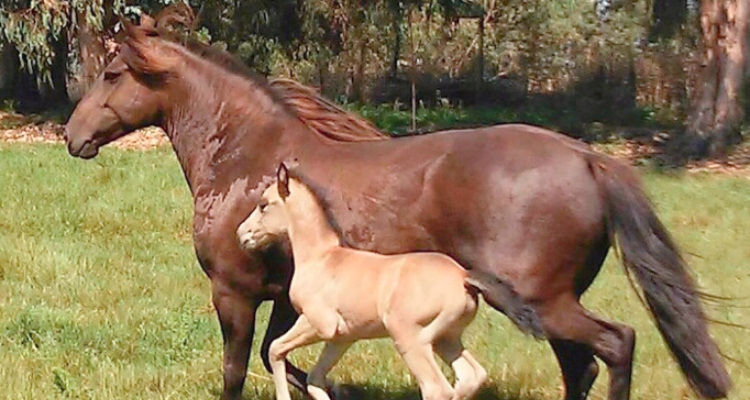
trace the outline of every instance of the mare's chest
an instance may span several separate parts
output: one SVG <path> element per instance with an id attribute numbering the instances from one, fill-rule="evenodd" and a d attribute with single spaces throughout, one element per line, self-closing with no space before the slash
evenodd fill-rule
<path id="1" fill-rule="evenodd" d="M 218 272 L 240 282 L 244 281 L 246 275 L 258 275 L 262 264 L 261 260 L 250 257 L 240 247 L 236 235 L 236 230 L 241 223 L 250 213 L 257 203 L 268 179 L 252 179 L 252 176 L 234 180 L 229 186 L 222 188 L 216 188 L 200 187 L 195 191 L 193 221 L 193 237 L 197 255 L 204 270 L 211 277 Z"/>

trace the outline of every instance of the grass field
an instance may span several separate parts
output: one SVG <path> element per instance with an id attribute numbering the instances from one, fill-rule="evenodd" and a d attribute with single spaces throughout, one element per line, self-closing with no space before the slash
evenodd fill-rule
<path id="1" fill-rule="evenodd" d="M 195 260 L 191 245 L 189 194 L 174 156 L 166 149 L 138 153 L 106 148 L 97 159 L 86 162 L 69 157 L 62 146 L 0 144 L 0 398 L 19 399 L 75 398 L 80 399 L 216 399 L 221 389 L 221 337 L 210 301 L 208 282 Z M 744 297 L 735 303 L 750 307 L 747 291 L 750 286 L 750 180 L 706 175 L 669 176 L 648 172 L 647 186 L 664 220 L 686 250 L 704 289 L 722 296 Z M 479 399 L 535 400 L 560 399 L 559 371 L 548 345 L 523 337 L 502 317 L 484 307 L 466 335 L 467 344 L 489 370 L 491 379 Z M 617 262 L 609 261 L 584 300 L 593 311 L 634 326 L 638 333 L 633 399 L 678 399 L 693 398 Z M 356 345 L 332 374 L 334 380 L 364 387 L 366 399 L 418 399 L 416 386 L 388 341 L 378 341 Z M 245 395 L 246 399 L 272 399 L 273 387 L 256 354 L 268 314 L 267 305 L 261 311 Z M 750 331 L 715 325 L 713 332 L 725 354 L 750 366 Z M 750 367 L 729 361 L 728 365 L 737 386 L 730 399 L 750 399 Z M 712 315 L 721 320 L 750 326 L 750 310 L 743 308 L 711 308 Z M 291 358 L 307 368 L 317 353 L 317 349 L 299 351 Z M 590 398 L 605 399 L 607 374 L 603 371 Z"/>

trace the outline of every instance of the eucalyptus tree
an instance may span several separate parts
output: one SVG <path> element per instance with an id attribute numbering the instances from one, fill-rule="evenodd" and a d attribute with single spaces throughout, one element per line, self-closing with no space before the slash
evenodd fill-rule
<path id="1" fill-rule="evenodd" d="M 105 62 L 106 55 L 102 33 L 113 25 L 114 16 L 125 9 L 125 0 L 47 0 L 41 1 L 19 0 L 1 0 L 0 5 L 0 42 L 4 43 L 6 51 L 11 52 L 17 59 L 7 72 L 14 75 L 12 92 L 26 100 L 47 103 L 67 100 L 67 82 L 70 50 L 72 42 L 77 43 L 80 50 L 81 77 L 85 87 L 96 76 Z"/>
<path id="2" fill-rule="evenodd" d="M 744 116 L 742 103 L 743 89 L 748 63 L 748 28 L 750 20 L 750 3 L 746 0 L 702 0 L 700 8 L 700 21 L 702 36 L 700 70 L 694 97 L 686 128 L 685 140 L 682 151 L 688 155 L 701 157 L 721 155 L 727 151 L 730 146 L 742 140 L 740 129 Z"/>

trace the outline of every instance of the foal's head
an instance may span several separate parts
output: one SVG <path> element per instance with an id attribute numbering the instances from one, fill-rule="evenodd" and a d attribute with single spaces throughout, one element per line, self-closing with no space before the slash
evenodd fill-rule
<path id="1" fill-rule="evenodd" d="M 243 248 L 250 251 L 262 249 L 273 243 L 288 232 L 289 222 L 285 203 L 289 195 L 289 174 L 285 165 L 281 164 L 278 169 L 276 182 L 264 191 L 258 204 L 245 221 L 237 228 L 237 235 Z"/>

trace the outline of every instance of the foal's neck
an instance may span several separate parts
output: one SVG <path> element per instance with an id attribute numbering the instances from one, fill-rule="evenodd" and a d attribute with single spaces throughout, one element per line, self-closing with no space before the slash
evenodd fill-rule
<path id="1" fill-rule="evenodd" d="M 290 194 L 285 203 L 289 222 L 288 234 L 291 241 L 295 264 L 298 268 L 313 264 L 328 255 L 330 251 L 341 246 L 341 241 L 338 234 L 331 225 L 326 214 L 319 201 L 308 187 L 292 179 L 290 183 Z"/>

